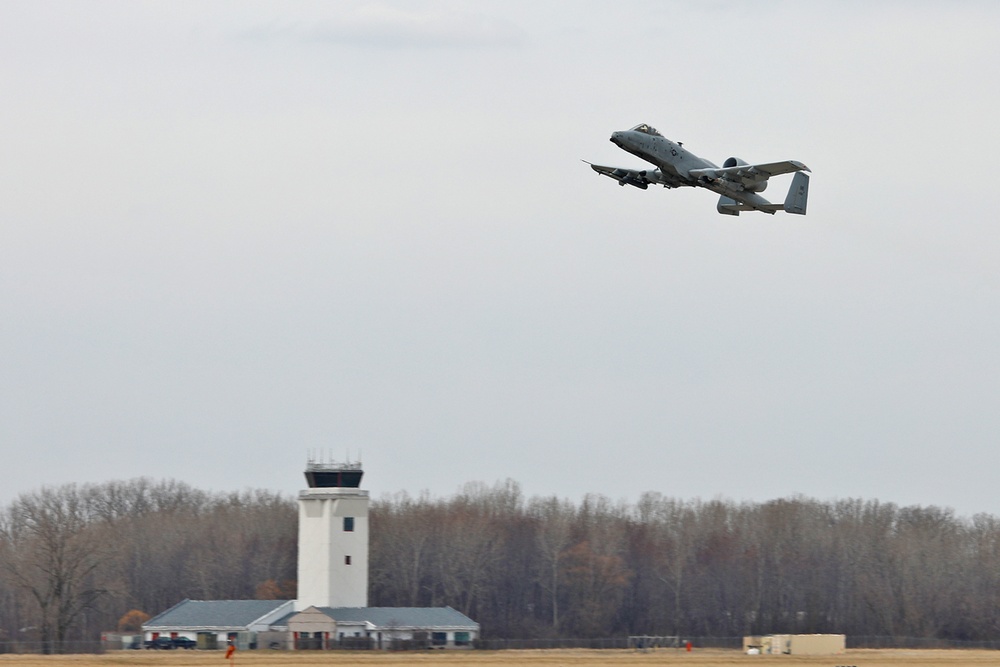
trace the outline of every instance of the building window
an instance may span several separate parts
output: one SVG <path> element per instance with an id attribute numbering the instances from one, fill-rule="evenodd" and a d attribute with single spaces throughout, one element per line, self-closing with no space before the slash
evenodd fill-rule
<path id="1" fill-rule="evenodd" d="M 351 565 L 351 556 L 349 555 L 345 555 L 345 565 Z"/>
<path id="2" fill-rule="evenodd" d="M 344 532 L 354 532 L 354 517 L 344 517 L 343 522 L 343 528 Z"/>

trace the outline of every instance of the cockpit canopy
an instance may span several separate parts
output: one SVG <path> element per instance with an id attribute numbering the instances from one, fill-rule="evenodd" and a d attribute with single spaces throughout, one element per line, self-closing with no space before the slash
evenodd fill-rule
<path id="1" fill-rule="evenodd" d="M 635 131 L 640 132 L 654 136 L 662 137 L 663 135 L 654 128 L 646 124 L 641 124 L 631 128 L 631 131 Z"/>

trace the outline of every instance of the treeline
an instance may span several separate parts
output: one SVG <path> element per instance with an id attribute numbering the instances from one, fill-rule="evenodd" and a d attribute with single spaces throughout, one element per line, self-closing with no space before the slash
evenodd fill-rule
<path id="1" fill-rule="evenodd" d="M 762 503 L 680 500 L 648 492 L 632 505 L 592 494 L 578 503 L 552 498 L 525 498 L 515 482 L 493 485 L 471 484 L 450 498 L 397 494 L 371 503 L 371 605 L 375 606 L 453 606 L 481 623 L 485 638 L 594 637 L 634 634 L 728 637 L 759 633 L 812 632 L 976 640 L 1000 638 L 1000 520 L 992 516 L 957 517 L 949 510 L 853 500 L 823 502 L 799 497 Z M 263 491 L 213 495 L 177 482 L 139 479 L 98 485 L 59 487 L 22 495 L 0 513 L 0 641 L 89 639 L 120 626 L 164 610 L 183 599 L 294 598 L 297 518 L 295 499 Z"/>
<path id="2" fill-rule="evenodd" d="M 135 628 L 136 624 L 184 599 L 226 599 L 294 597 L 297 529 L 295 501 L 265 490 L 225 494 L 210 494 L 176 481 L 154 481 L 143 478 L 123 482 L 50 488 L 21 495 L 0 513 L 0 642 L 42 642 L 45 647 L 70 640 L 99 638 L 101 631 Z"/>
<path id="3" fill-rule="evenodd" d="M 824 502 L 802 497 L 759 503 L 675 499 L 647 492 L 634 504 L 616 503 L 594 494 L 577 504 L 554 498 L 523 498 L 516 483 L 493 486 L 470 485 L 450 500 L 400 495 L 378 503 L 373 518 L 372 598 L 375 605 L 451 605 L 475 618 L 489 637 L 575 636 L 592 637 L 631 634 L 729 637 L 763 633 L 828 633 L 977 640 L 1000 638 L 1000 520 L 990 515 L 957 518 L 951 510 L 854 500 Z"/>

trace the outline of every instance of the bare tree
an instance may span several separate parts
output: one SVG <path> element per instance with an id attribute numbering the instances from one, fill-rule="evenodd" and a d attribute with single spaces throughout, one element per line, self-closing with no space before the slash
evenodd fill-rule
<path id="1" fill-rule="evenodd" d="M 658 494 L 644 494 L 640 501 L 639 508 L 641 521 L 650 528 L 651 538 L 656 549 L 652 566 L 658 580 L 667 585 L 671 593 L 670 628 L 673 635 L 680 636 L 683 623 L 682 595 L 685 591 L 686 576 L 692 559 L 693 547 L 696 538 L 697 518 L 695 509 L 686 503 L 673 499 L 664 498 Z"/>
<path id="2" fill-rule="evenodd" d="M 565 500 L 554 497 L 532 501 L 529 509 L 538 526 L 536 536 L 539 559 L 544 573 L 539 580 L 539 586 L 548 593 L 548 600 L 551 611 L 551 623 L 553 631 L 558 633 L 560 629 L 559 603 L 560 591 L 560 576 L 563 558 L 572 538 L 572 524 L 575 514 L 575 509 L 572 504 Z"/>
<path id="3" fill-rule="evenodd" d="M 64 641 L 73 622 L 86 610 L 91 608 L 106 591 L 101 582 L 99 570 L 106 560 L 108 545 L 107 536 L 93 520 L 92 509 L 74 484 L 19 496 L 4 514 L 0 526 L 0 532 L 6 547 L 3 551 L 3 567 L 12 584 L 28 592 L 36 604 L 41 638 L 44 652 L 49 653 Z"/>
<path id="4" fill-rule="evenodd" d="M 404 492 L 373 502 L 370 514 L 371 574 L 372 596 L 378 606 L 420 606 L 421 596 L 428 574 L 428 562 L 430 558 L 430 547 L 435 525 L 439 519 L 440 510 L 425 492 L 415 499 Z"/>

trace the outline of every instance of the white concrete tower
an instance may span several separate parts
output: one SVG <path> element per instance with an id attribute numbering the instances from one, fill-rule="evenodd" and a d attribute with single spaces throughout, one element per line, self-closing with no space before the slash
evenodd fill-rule
<path id="1" fill-rule="evenodd" d="M 363 471 L 360 463 L 326 463 L 309 460 L 305 473 L 309 488 L 299 493 L 298 590 L 297 611 L 311 607 L 368 607 L 369 493 L 359 488 Z"/>

